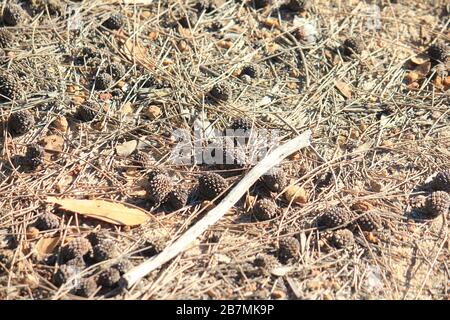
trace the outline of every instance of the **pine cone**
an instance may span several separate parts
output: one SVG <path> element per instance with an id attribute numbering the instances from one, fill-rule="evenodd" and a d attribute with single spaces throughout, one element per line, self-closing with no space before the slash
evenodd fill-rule
<path id="1" fill-rule="evenodd" d="M 118 80 L 119 79 L 125 75 L 126 71 L 125 67 L 121 63 L 115 62 L 111 62 L 107 67 L 107 72 L 111 75 L 114 80 Z"/>
<path id="2" fill-rule="evenodd" d="M 356 53 L 357 54 L 361 54 L 363 48 L 362 44 L 360 40 L 356 38 L 347 38 L 344 42 L 343 46 L 344 48 L 344 54 L 347 56 L 351 56 Z"/>
<path id="3" fill-rule="evenodd" d="M 82 271 L 80 270 L 79 270 L 75 267 L 65 264 L 64 264 L 59 267 L 59 268 L 55 273 L 53 276 L 52 281 L 57 287 L 59 287 L 66 283 L 70 278 L 74 282 L 76 282 L 78 274 Z"/>
<path id="4" fill-rule="evenodd" d="M 94 259 L 97 263 L 98 262 L 109 260 L 114 258 L 118 256 L 119 254 L 118 250 L 115 243 L 113 241 L 109 240 L 102 240 L 96 245 L 95 245 L 93 249 L 94 253 Z"/>
<path id="5" fill-rule="evenodd" d="M 4 28 L 0 28 L 0 47 L 2 48 L 6 48 L 11 47 L 12 44 L 14 40 L 14 36 L 8 29 Z"/>
<path id="6" fill-rule="evenodd" d="M 81 279 L 79 284 L 78 286 L 74 291 L 75 294 L 79 296 L 86 297 L 91 297 L 97 290 L 97 286 L 96 281 L 92 278 L 84 278 L 82 279 Z"/>
<path id="7" fill-rule="evenodd" d="M 450 192 L 450 168 L 449 170 L 445 170 L 438 173 L 433 180 L 432 183 L 433 190 L 438 191 L 443 191 Z"/>
<path id="8" fill-rule="evenodd" d="M 332 244 L 336 247 L 336 248 L 341 249 L 354 245 L 355 241 L 353 233 L 350 230 L 346 229 L 341 229 L 333 232 L 331 239 Z"/>
<path id="9" fill-rule="evenodd" d="M 213 200 L 221 194 L 228 188 L 228 184 L 226 180 L 218 174 L 214 173 L 207 172 L 202 174 L 199 178 L 198 190 L 202 197 L 206 200 Z"/>
<path id="10" fill-rule="evenodd" d="M 86 238 L 78 237 L 69 242 L 67 245 L 62 248 L 62 254 L 63 260 L 67 262 L 68 261 L 78 257 L 83 257 L 92 253 L 92 247 L 90 243 Z"/>
<path id="11" fill-rule="evenodd" d="M 258 253 L 260 254 L 257 254 L 253 262 L 253 265 L 260 268 L 263 272 L 264 274 L 269 275 L 271 271 L 279 266 L 279 263 L 276 257 L 266 254 L 262 253 Z"/>
<path id="12" fill-rule="evenodd" d="M 103 270 L 100 274 L 97 281 L 98 285 L 111 288 L 116 286 L 121 278 L 121 274 L 120 273 L 117 269 L 113 268 L 108 268 L 110 269 Z"/>
<path id="13" fill-rule="evenodd" d="M 435 43 L 430 46 L 427 51 L 429 58 L 436 61 L 446 62 L 448 49 L 446 45 L 443 43 Z"/>
<path id="14" fill-rule="evenodd" d="M 288 237 L 281 239 L 279 243 L 279 256 L 281 260 L 287 262 L 288 260 L 297 258 L 300 254 L 300 244 L 298 240 L 294 237 Z"/>
<path id="15" fill-rule="evenodd" d="M 36 144 L 32 144 L 27 147 L 26 155 L 25 156 L 27 165 L 33 170 L 43 164 L 44 160 L 44 148 L 41 146 Z"/>
<path id="16" fill-rule="evenodd" d="M 112 86 L 114 82 L 114 81 L 111 75 L 107 73 L 101 73 L 96 77 L 95 84 L 95 89 L 98 90 L 106 90 Z"/>
<path id="17" fill-rule="evenodd" d="M 344 227 L 346 223 L 348 223 L 350 219 L 350 217 L 346 210 L 343 208 L 338 207 L 334 207 L 324 212 L 318 219 L 318 223 L 319 227 L 328 228 Z"/>
<path id="18" fill-rule="evenodd" d="M 266 174 L 261 177 L 262 181 L 264 184 L 270 191 L 275 192 L 280 192 L 286 187 L 288 183 L 286 174 L 285 173 L 282 169 L 278 169 L 271 172 L 273 173 Z"/>
<path id="19" fill-rule="evenodd" d="M 77 117 L 82 121 L 88 122 L 93 121 L 99 112 L 100 108 L 99 107 L 95 102 L 91 101 L 87 101 L 80 106 L 79 107 L 77 113 Z"/>
<path id="20" fill-rule="evenodd" d="M 36 226 L 40 231 L 54 229 L 60 228 L 59 227 L 60 222 L 58 217 L 51 213 L 47 212 L 40 216 L 39 216 L 36 222 Z"/>
<path id="21" fill-rule="evenodd" d="M 103 241 L 107 240 L 107 236 L 106 232 L 102 231 L 98 231 L 96 232 L 92 232 L 87 235 L 87 237 L 86 237 L 93 247 L 97 246 L 101 241 Z"/>
<path id="22" fill-rule="evenodd" d="M 148 176 L 148 180 L 149 186 L 147 192 L 150 200 L 154 202 L 157 205 L 161 204 L 166 198 L 173 187 L 170 177 L 163 173 L 151 172 Z"/>
<path id="23" fill-rule="evenodd" d="M 133 165 L 140 166 L 138 167 L 144 168 L 150 165 L 155 162 L 155 159 L 146 153 L 141 151 L 137 151 L 133 154 L 132 159 L 132 161 Z"/>
<path id="24" fill-rule="evenodd" d="M 253 213 L 256 219 L 260 221 L 270 220 L 271 219 L 275 218 L 278 214 L 279 212 L 278 207 L 275 202 L 269 199 L 259 199 L 254 205 L 253 209 Z"/>
<path id="25" fill-rule="evenodd" d="M 169 206 L 174 210 L 178 210 L 182 208 L 186 205 L 188 198 L 189 194 L 188 190 L 184 189 L 180 189 L 178 190 L 172 190 L 168 195 L 166 201 Z"/>
<path id="26" fill-rule="evenodd" d="M 134 267 L 132 263 L 128 260 L 126 259 L 122 259 L 116 264 L 111 267 L 114 268 L 118 270 L 121 276 L 122 275 L 123 275 Z"/>
<path id="27" fill-rule="evenodd" d="M 260 71 L 258 66 L 254 64 L 250 65 L 247 65 L 242 68 L 240 74 L 241 77 L 245 75 L 249 76 L 251 78 L 255 79 L 259 77 L 259 75 Z"/>
<path id="28" fill-rule="evenodd" d="M 111 30 L 116 30 L 121 29 L 124 25 L 126 21 L 125 17 L 121 14 L 120 13 L 116 13 L 116 14 L 111 15 L 108 19 L 103 22 L 103 26 Z"/>
<path id="29" fill-rule="evenodd" d="M 21 97 L 22 93 L 22 87 L 12 76 L 7 74 L 2 74 L 4 75 L 0 75 L 0 100 L 11 100 L 18 99 Z"/>
<path id="30" fill-rule="evenodd" d="M 444 191 L 435 191 L 428 197 L 426 205 L 425 210 L 426 215 L 430 218 L 435 218 L 441 215 L 443 215 L 447 214 L 450 206 L 450 195 Z"/>
<path id="31" fill-rule="evenodd" d="M 26 18 L 25 12 L 23 10 L 19 5 L 9 3 L 11 4 L 7 4 L 4 8 L 3 15 L 3 21 L 6 25 L 11 26 L 15 26 L 24 22 Z"/>
<path id="32" fill-rule="evenodd" d="M 356 224 L 360 227 L 362 231 L 374 231 L 380 228 L 381 226 L 381 221 L 379 216 L 377 212 L 372 211 L 367 211 L 359 216 L 356 221 Z"/>
<path id="33" fill-rule="evenodd" d="M 212 88 L 209 92 L 209 95 L 215 99 L 221 101 L 226 101 L 230 99 L 231 97 L 231 89 L 229 85 L 224 82 L 214 85 Z"/>
<path id="34" fill-rule="evenodd" d="M 9 117 L 8 122 L 8 129 L 11 134 L 15 136 L 21 135 L 26 133 L 30 131 L 34 126 L 35 125 L 35 121 L 33 116 L 31 112 L 27 110 L 22 110 L 14 113 Z"/>

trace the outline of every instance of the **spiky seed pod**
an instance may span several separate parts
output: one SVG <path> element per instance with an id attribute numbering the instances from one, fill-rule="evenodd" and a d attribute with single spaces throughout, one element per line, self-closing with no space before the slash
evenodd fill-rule
<path id="1" fill-rule="evenodd" d="M 16 136 L 24 134 L 28 132 L 33 128 L 35 124 L 35 120 L 31 112 L 27 110 L 20 110 L 22 111 L 18 111 L 10 116 L 8 120 L 8 130 L 12 135 Z"/>
<path id="2" fill-rule="evenodd" d="M 6 74 L 2 74 L 4 75 L 0 75 L 0 100 L 4 100 L 7 99 L 11 100 L 20 98 L 22 93 L 22 87 L 19 82 L 17 82 L 13 76 Z"/>
<path id="3" fill-rule="evenodd" d="M 178 21 L 178 22 L 182 27 L 187 28 L 193 28 L 196 24 L 198 20 L 197 14 L 191 11 L 189 11 L 185 13 L 183 11 L 182 16 Z"/>
<path id="4" fill-rule="evenodd" d="M 86 237 L 93 247 L 97 246 L 101 241 L 105 241 L 107 238 L 106 232 L 98 231 L 96 232 L 92 232 L 87 235 L 87 237 Z"/>
<path id="5" fill-rule="evenodd" d="M 162 203 L 166 198 L 169 193 L 173 187 L 170 177 L 165 174 L 158 173 L 156 174 L 150 174 L 148 181 L 149 184 L 147 192 L 149 199 L 158 205 Z"/>
<path id="6" fill-rule="evenodd" d="M 425 211 L 426 215 L 430 218 L 435 218 L 441 215 L 443 215 L 447 214 L 450 206 L 450 196 L 447 192 L 443 191 L 434 191 L 428 198 L 426 204 Z"/>
<path id="7" fill-rule="evenodd" d="M 114 268 L 119 271 L 120 275 L 123 275 L 134 267 L 130 260 L 124 259 L 122 259 L 116 264 L 111 267 Z"/>
<path id="8" fill-rule="evenodd" d="M 333 207 L 333 208 L 326 210 L 318 219 L 318 223 L 319 227 L 328 228 L 335 228 L 339 226 L 340 226 L 344 227 L 346 223 L 348 223 L 350 219 L 350 217 L 348 213 L 344 208 L 338 207 Z"/>
<path id="9" fill-rule="evenodd" d="M 150 239 L 146 241 L 145 240 L 144 246 L 145 250 L 141 252 L 146 256 L 149 257 L 156 255 L 163 251 L 166 246 L 166 240 L 162 238 L 158 238 L 154 239 Z"/>
<path id="10" fill-rule="evenodd" d="M 446 62 L 448 49 L 446 45 L 443 43 L 434 43 L 428 48 L 427 53 L 430 59 L 437 61 Z"/>
<path id="11" fill-rule="evenodd" d="M 221 194 L 228 188 L 228 184 L 226 180 L 220 175 L 215 173 L 208 172 L 201 175 L 198 180 L 198 190 L 201 196 L 206 200 L 213 200 Z"/>
<path id="12" fill-rule="evenodd" d="M 178 210 L 182 208 L 186 205 L 188 199 L 189 193 L 189 191 L 185 189 L 180 189 L 178 190 L 172 190 L 168 195 L 166 201 L 169 206 L 173 209 Z"/>
<path id="13" fill-rule="evenodd" d="M 362 214 L 357 218 L 356 223 L 361 229 L 363 231 L 374 231 L 380 228 L 381 226 L 381 221 L 379 216 L 377 212 L 373 212 L 369 211 Z"/>
<path id="14" fill-rule="evenodd" d="M 103 240 L 98 243 L 98 244 L 94 246 L 93 250 L 94 254 L 94 261 L 99 262 L 107 260 L 112 259 L 118 256 L 119 253 L 115 243 L 113 241 L 109 240 Z"/>
<path id="15" fill-rule="evenodd" d="M 294 237 L 287 237 L 282 239 L 281 239 L 279 243 L 279 251 L 278 249 L 279 256 L 282 261 L 287 261 L 291 259 L 294 259 L 298 257 L 300 253 L 300 244 L 298 240 Z"/>
<path id="16" fill-rule="evenodd" d="M 55 229 L 59 228 L 60 221 L 58 217 L 50 212 L 47 212 L 40 216 L 39 216 L 36 222 L 36 226 L 38 229 L 42 231 L 46 230 Z"/>
<path id="17" fill-rule="evenodd" d="M 288 179 L 285 173 L 282 169 L 279 169 L 275 170 L 271 173 L 263 175 L 261 179 L 263 183 L 270 191 L 275 192 L 280 192 L 286 187 L 288 183 Z"/>
<path id="18" fill-rule="evenodd" d="M 230 86 L 224 82 L 216 84 L 215 84 L 209 92 L 209 95 L 215 99 L 221 101 L 226 101 L 230 99 L 232 94 Z"/>
<path id="19" fill-rule="evenodd" d="M 74 291 L 75 294 L 79 296 L 85 297 L 87 298 L 93 295 L 97 290 L 97 285 L 96 281 L 92 278 L 82 278 L 78 286 Z"/>
<path id="20" fill-rule="evenodd" d="M 100 274 L 97 281 L 98 285 L 105 287 L 110 287 L 108 288 L 114 287 L 117 285 L 121 277 L 120 273 L 117 269 L 113 268 L 108 268 L 110 269 L 103 270 Z"/>
<path id="21" fill-rule="evenodd" d="M 111 30 L 117 30 L 123 27 L 125 23 L 126 19 L 125 18 L 122 14 L 118 13 L 114 13 L 116 14 L 112 14 L 108 19 L 103 22 L 103 26 Z"/>
<path id="22" fill-rule="evenodd" d="M 92 101 L 87 101 L 78 107 L 77 113 L 77 117 L 82 121 L 87 122 L 93 121 L 99 112 L 99 105 Z"/>
<path id="23" fill-rule="evenodd" d="M 44 154 L 45 152 L 43 147 L 39 145 L 36 144 L 28 145 L 25 156 L 27 165 L 31 168 L 35 169 L 44 163 Z"/>
<path id="24" fill-rule="evenodd" d="M 96 77 L 95 82 L 95 89 L 98 90 L 105 90 L 111 87 L 114 82 L 113 78 L 112 77 L 109 73 L 101 73 Z"/>
<path id="25" fill-rule="evenodd" d="M 350 230 L 346 229 L 341 229 L 333 232 L 333 234 L 331 238 L 331 242 L 336 248 L 341 249 L 354 245 L 355 241 L 353 233 Z"/>
<path id="26" fill-rule="evenodd" d="M 445 170 L 438 173 L 434 178 L 432 182 L 432 186 L 433 190 L 438 191 L 443 191 L 450 192 L 450 168 L 449 170 Z"/>
<path id="27" fill-rule="evenodd" d="M 253 213 L 255 217 L 258 221 L 262 221 L 269 220 L 275 218 L 278 214 L 279 210 L 278 207 L 275 202 L 269 199 L 260 199 L 254 204 L 253 209 Z"/>
<path id="28" fill-rule="evenodd" d="M 155 159 L 147 153 L 140 151 L 136 151 L 132 156 L 132 164 L 143 168 L 148 166 L 155 162 Z"/>
<path id="29" fill-rule="evenodd" d="M 357 54 L 361 54 L 363 48 L 362 44 L 360 40 L 354 37 L 350 37 L 345 40 L 343 44 L 344 52 L 344 53 L 346 56 L 350 56 L 356 53 Z"/>
<path id="30" fill-rule="evenodd" d="M 289 0 L 287 4 L 286 5 L 287 8 L 292 11 L 304 11 L 308 10 L 311 6 L 311 1 L 309 0 Z"/>
<path id="31" fill-rule="evenodd" d="M 82 256 L 78 256 L 70 260 L 65 263 L 66 265 L 74 268 L 78 271 L 81 271 L 86 268 L 86 264 L 83 257 Z"/>
<path id="32" fill-rule="evenodd" d="M 63 266 L 62 264 L 54 274 L 52 278 L 52 282 L 58 287 L 59 287 L 66 283 L 69 279 L 75 276 L 76 276 L 76 272 L 74 268 L 70 266 L 64 264 Z"/>
<path id="33" fill-rule="evenodd" d="M 6 25 L 11 26 L 15 26 L 24 22 L 26 17 L 25 13 L 21 7 L 19 5 L 10 3 L 5 6 L 3 13 L 3 21 Z"/>
<path id="34" fill-rule="evenodd" d="M 68 261 L 77 257 L 83 257 L 92 253 L 92 247 L 90 242 L 85 238 L 81 237 L 77 237 L 69 242 L 69 243 L 62 248 L 62 254 L 63 260 L 67 262 Z"/>
<path id="35" fill-rule="evenodd" d="M 8 30 L 5 28 L 0 28 L 0 46 L 1 48 L 5 48 L 10 47 L 14 39 L 14 35 Z"/>
<path id="36" fill-rule="evenodd" d="M 245 75 L 249 76 L 251 78 L 255 79 L 259 77 L 259 75 L 260 71 L 258 66 L 254 64 L 250 64 L 252 65 L 247 65 L 242 68 L 240 74 L 241 77 Z"/>
<path id="37" fill-rule="evenodd" d="M 117 80 L 124 76 L 124 75 L 126 72 L 125 66 L 122 64 L 117 62 L 113 62 L 109 64 L 106 69 L 109 74 L 111 75 L 114 80 Z"/>

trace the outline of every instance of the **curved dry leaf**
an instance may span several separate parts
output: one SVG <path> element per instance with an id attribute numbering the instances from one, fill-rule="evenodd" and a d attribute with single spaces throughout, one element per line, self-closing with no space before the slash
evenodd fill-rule
<path id="1" fill-rule="evenodd" d="M 133 226 L 142 224 L 146 222 L 150 219 L 146 211 L 127 204 L 116 202 L 109 200 L 89 200 L 67 199 L 60 199 L 53 197 L 48 197 L 45 201 L 59 205 L 61 209 L 83 215 L 87 217 L 118 225 L 122 225 Z"/>
<path id="2" fill-rule="evenodd" d="M 417 64 L 415 65 L 420 65 L 425 63 L 429 61 L 430 60 L 427 54 L 426 53 L 422 53 L 415 56 L 410 59 L 412 63 Z"/>
<path id="3" fill-rule="evenodd" d="M 117 155 L 122 157 L 126 157 L 130 155 L 136 150 L 138 143 L 138 141 L 136 140 L 131 140 L 126 142 L 125 142 L 117 146 L 116 147 L 116 151 Z"/>
<path id="4" fill-rule="evenodd" d="M 126 41 L 122 41 L 122 46 L 120 50 L 122 54 L 124 54 L 129 60 L 133 62 L 137 62 L 143 66 L 149 69 L 154 69 L 155 65 L 149 58 L 148 53 L 145 47 L 144 47 L 135 40 L 129 37 Z"/>
<path id="5" fill-rule="evenodd" d="M 336 87 L 345 98 L 350 99 L 352 96 L 352 90 L 350 86 L 344 82 L 340 81 L 335 81 L 335 85 Z"/>
<path id="6" fill-rule="evenodd" d="M 303 204 L 308 202 L 308 196 L 306 190 L 302 187 L 295 185 L 290 185 L 286 190 L 284 194 L 285 199 L 289 202 L 291 202 L 297 204 Z"/>
<path id="7" fill-rule="evenodd" d="M 46 256 L 53 253 L 56 247 L 60 244 L 61 240 L 61 239 L 58 235 L 58 237 L 45 238 L 41 238 L 36 244 L 34 249 L 35 249 L 38 260 L 42 260 Z"/>

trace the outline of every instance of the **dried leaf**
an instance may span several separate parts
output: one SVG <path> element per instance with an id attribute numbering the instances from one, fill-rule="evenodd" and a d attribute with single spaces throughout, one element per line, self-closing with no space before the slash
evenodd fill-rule
<path id="1" fill-rule="evenodd" d="M 116 147 L 116 151 L 117 155 L 124 157 L 126 157 L 130 155 L 135 151 L 138 144 L 138 141 L 136 140 L 132 140 L 123 143 L 117 146 Z"/>
<path id="2" fill-rule="evenodd" d="M 121 52 L 132 62 L 136 61 L 143 66 L 149 69 L 154 69 L 155 63 L 150 60 L 146 48 L 141 45 L 131 38 L 129 38 L 124 42 L 122 43 Z"/>
<path id="3" fill-rule="evenodd" d="M 96 219 L 118 225 L 124 225 L 133 226 L 142 224 L 148 221 L 149 217 L 145 211 L 127 204 L 116 202 L 109 200 L 89 200 L 67 199 L 60 199 L 53 197 L 48 197 L 45 201 L 59 205 L 61 209 L 80 214 L 90 218 Z"/>
<path id="4" fill-rule="evenodd" d="M 363 212 L 368 211 L 373 209 L 373 205 L 370 203 L 366 201 L 359 201 L 355 203 L 351 206 L 351 208 L 352 210 L 357 211 L 361 211 Z"/>
<path id="5" fill-rule="evenodd" d="M 415 72 L 418 74 L 419 78 L 424 78 L 427 76 L 431 69 L 431 62 L 426 62 L 422 64 L 417 66 L 415 69 Z"/>
<path id="6" fill-rule="evenodd" d="M 290 185 L 286 190 L 284 194 L 286 201 L 291 202 L 297 204 L 302 204 L 307 203 L 308 199 L 308 196 L 306 190 L 302 187 L 295 185 Z"/>
<path id="7" fill-rule="evenodd" d="M 292 266 L 283 266 L 275 268 L 270 271 L 273 275 L 281 277 L 286 275 L 287 274 L 292 270 Z"/>
<path id="8" fill-rule="evenodd" d="M 128 102 L 124 104 L 120 110 L 120 111 L 123 115 L 127 115 L 133 112 L 132 103 L 130 102 Z"/>
<path id="9" fill-rule="evenodd" d="M 429 61 L 429 58 L 427 54 L 426 53 L 422 53 L 420 54 L 415 56 L 411 58 L 411 62 L 416 65 L 420 65 L 425 63 Z"/>
<path id="10" fill-rule="evenodd" d="M 52 126 L 53 128 L 62 132 L 67 132 L 69 126 L 68 123 L 67 119 L 63 116 L 59 116 L 52 122 Z"/>
<path id="11" fill-rule="evenodd" d="M 45 150 L 51 152 L 59 152 L 63 150 L 64 143 L 64 139 L 61 136 L 57 135 L 50 135 L 45 137 L 44 137 L 41 143 Z"/>
<path id="12" fill-rule="evenodd" d="M 335 85 L 336 87 L 345 98 L 350 99 L 352 96 L 352 90 L 350 86 L 344 82 L 340 81 L 335 81 Z"/>
<path id="13" fill-rule="evenodd" d="M 55 248 L 60 244 L 61 238 L 59 237 L 53 237 L 49 238 L 42 238 L 37 242 L 35 247 L 36 253 L 38 260 L 42 260 L 45 256 L 50 254 L 54 252 Z"/>

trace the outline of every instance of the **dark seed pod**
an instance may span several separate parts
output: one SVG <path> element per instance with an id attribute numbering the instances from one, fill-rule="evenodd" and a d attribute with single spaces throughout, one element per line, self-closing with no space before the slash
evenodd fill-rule
<path id="1" fill-rule="evenodd" d="M 30 111 L 26 110 L 22 110 L 15 113 L 14 113 L 9 117 L 8 122 L 8 129 L 11 134 L 15 136 L 22 135 L 30 131 L 34 127 L 35 123 L 34 117 L 33 116 Z"/>
<path id="2" fill-rule="evenodd" d="M 287 260 L 298 258 L 300 254 L 300 244 L 298 240 L 294 237 L 288 237 L 281 239 L 279 243 L 279 256 L 281 261 L 289 261 Z"/>
<path id="3" fill-rule="evenodd" d="M 98 90 L 106 90 L 112 86 L 114 82 L 114 81 L 111 75 L 107 73 L 101 73 L 96 77 L 95 82 L 95 89 Z"/>
<path id="4" fill-rule="evenodd" d="M 77 112 L 77 116 L 81 121 L 88 122 L 93 121 L 99 112 L 100 108 L 99 107 L 95 102 L 91 101 L 87 101 L 80 106 L 79 107 Z"/>
<path id="5" fill-rule="evenodd" d="M 97 290 L 97 286 L 96 281 L 92 278 L 85 278 L 81 279 L 79 284 L 77 288 L 74 291 L 75 294 L 79 296 L 85 297 L 87 298 L 92 296 Z"/>
<path id="6" fill-rule="evenodd" d="M 116 264 L 112 266 L 114 268 L 118 270 L 121 276 L 122 275 L 123 275 L 134 267 L 130 260 L 124 259 L 122 259 Z"/>
<path id="7" fill-rule="evenodd" d="M 77 278 L 78 275 L 81 270 L 79 270 L 75 267 L 64 264 L 59 267 L 59 268 L 55 273 L 52 278 L 52 282 L 58 287 L 59 287 L 66 283 L 71 279 L 72 279 L 73 283 L 76 283 L 78 279 Z"/>
<path id="8" fill-rule="evenodd" d="M 266 254 L 262 253 L 258 253 L 260 254 L 257 254 L 253 262 L 253 265 L 260 268 L 263 272 L 263 274 L 269 275 L 271 271 L 279 266 L 279 263 L 276 257 Z"/>
<path id="9" fill-rule="evenodd" d="M 168 195 L 166 201 L 169 206 L 174 210 L 178 210 L 182 208 L 186 205 L 188 198 L 189 194 L 188 190 L 184 189 L 180 189 L 178 190 L 172 190 Z"/>
<path id="10" fill-rule="evenodd" d="M 45 152 L 43 147 L 39 145 L 36 144 L 32 144 L 27 147 L 26 155 L 25 156 L 27 164 L 33 169 L 35 169 L 42 164 L 43 164 L 44 160 L 44 154 Z"/>
<path id="11" fill-rule="evenodd" d="M 147 192 L 149 199 L 158 205 L 162 203 L 166 198 L 173 187 L 170 177 L 165 174 L 161 173 L 151 172 L 148 177 L 149 186 Z"/>
<path id="12" fill-rule="evenodd" d="M 6 48 L 11 47 L 12 44 L 14 39 L 14 36 L 8 29 L 4 28 L 0 28 L 0 47 L 2 48 Z"/>
<path id="13" fill-rule="evenodd" d="M 105 232 L 99 231 L 97 232 L 92 232 L 87 235 L 87 237 L 86 237 L 93 247 L 97 246 L 101 241 L 105 241 L 107 238 L 107 236 Z"/>
<path id="14" fill-rule="evenodd" d="M 116 62 L 111 62 L 107 67 L 107 72 L 111 75 L 114 80 L 117 80 L 124 76 L 124 75 L 126 72 L 125 66 L 120 63 Z"/>
<path id="15" fill-rule="evenodd" d="M 374 231 L 380 228 L 381 226 L 381 221 L 377 213 L 368 211 L 359 216 L 356 221 L 357 225 L 361 228 L 362 231 Z"/>
<path id="16" fill-rule="evenodd" d="M 251 78 L 255 79 L 259 77 L 259 69 L 257 65 L 251 64 L 253 65 L 247 65 L 242 68 L 240 74 L 241 78 L 244 75 L 246 75 L 250 77 Z"/>
<path id="17" fill-rule="evenodd" d="M 356 38 L 352 37 L 353 38 L 348 38 L 345 40 L 343 45 L 344 51 L 343 53 L 347 56 L 350 56 L 356 53 L 357 54 L 361 54 L 363 47 L 361 41 Z"/>
<path id="18" fill-rule="evenodd" d="M 343 227 L 350 221 L 350 217 L 346 210 L 343 208 L 338 207 L 334 207 L 330 209 L 325 211 L 318 219 L 318 223 L 319 227 L 328 228 L 334 228 L 342 226 Z"/>
<path id="19" fill-rule="evenodd" d="M 438 191 L 443 191 L 450 192 L 450 168 L 449 170 L 445 170 L 438 173 L 433 180 L 432 183 L 433 190 Z"/>
<path id="20" fill-rule="evenodd" d="M 15 26 L 20 24 L 24 22 L 26 17 L 25 13 L 21 7 L 19 5 L 10 3 L 5 6 L 3 12 L 3 21 L 6 25 L 11 26 Z"/>
<path id="21" fill-rule="evenodd" d="M 238 118 L 234 120 L 233 121 L 231 125 L 231 129 L 236 130 L 248 130 L 252 128 L 252 123 L 250 120 L 243 118 Z"/>
<path id="22" fill-rule="evenodd" d="M 353 233 L 350 230 L 346 229 L 341 229 L 333 232 L 331 239 L 331 242 L 336 248 L 341 249 L 348 247 L 353 246 L 355 242 Z"/>
<path id="23" fill-rule="evenodd" d="M 269 199 L 262 199 L 257 201 L 254 205 L 253 209 L 253 213 L 255 217 L 258 221 L 262 221 L 269 220 L 274 218 L 278 215 L 279 211 L 278 207 L 275 202 Z"/>
<path id="24" fill-rule="evenodd" d="M 427 53 L 430 59 L 437 61 L 446 62 L 448 49 L 446 45 L 443 43 L 437 43 L 433 44 L 428 48 Z"/>
<path id="25" fill-rule="evenodd" d="M 155 159 L 152 157 L 147 153 L 141 151 L 137 151 L 132 155 L 132 159 L 133 165 L 139 166 L 139 167 L 143 168 L 147 167 L 155 162 Z"/>
<path id="26" fill-rule="evenodd" d="M 39 230 L 43 231 L 46 230 L 55 229 L 59 228 L 60 221 L 58 217 L 55 215 L 51 213 L 47 212 L 40 216 L 38 218 L 36 222 L 36 226 Z"/>
<path id="27" fill-rule="evenodd" d="M 118 13 L 111 15 L 108 19 L 103 22 L 103 26 L 108 29 L 113 30 L 117 30 L 123 27 L 125 23 L 126 19 L 125 18 L 122 14 Z"/>
<path id="28" fill-rule="evenodd" d="M 287 177 L 285 173 L 282 169 L 278 169 L 271 172 L 273 173 L 266 174 L 261 177 L 262 181 L 264 184 L 270 191 L 275 192 L 280 192 L 287 186 L 288 182 L 288 181 Z"/>
<path id="29" fill-rule="evenodd" d="M 228 187 L 228 183 L 224 178 L 217 174 L 208 172 L 209 173 L 204 173 L 199 177 L 198 184 L 198 190 L 202 197 L 206 200 L 213 200 L 225 191 Z"/>
<path id="30" fill-rule="evenodd" d="M 260 9 L 268 6 L 272 4 L 273 2 L 273 0 L 250 0 L 248 1 L 250 5 L 251 6 L 256 9 Z"/>
<path id="31" fill-rule="evenodd" d="M 426 204 L 425 211 L 426 215 L 430 218 L 435 218 L 441 215 L 445 215 L 448 213 L 450 205 L 450 196 L 447 192 L 441 191 L 434 191 L 428 198 Z"/>
<path id="32" fill-rule="evenodd" d="M 13 76 L 6 74 L 2 74 L 4 75 L 0 75 L 0 100 L 11 100 L 18 99 L 21 97 L 22 93 L 22 87 L 19 82 L 16 81 Z"/>
<path id="33" fill-rule="evenodd" d="M 231 89 L 229 85 L 223 82 L 215 85 L 212 88 L 209 92 L 209 95 L 215 99 L 221 101 L 226 101 L 230 99 L 231 97 Z"/>
<path id="34" fill-rule="evenodd" d="M 98 262 L 109 260 L 114 258 L 118 256 L 119 254 L 118 250 L 114 242 L 110 240 L 102 240 L 96 245 L 95 245 L 93 249 L 94 253 L 94 259 L 97 263 Z"/>
<path id="35" fill-rule="evenodd" d="M 213 1 L 209 0 L 197 0 L 194 6 L 194 8 L 199 14 L 203 12 L 204 11 L 207 13 L 209 13 L 217 9 L 217 6 Z"/>
<path id="36" fill-rule="evenodd" d="M 92 247 L 90 243 L 86 238 L 78 237 L 69 242 L 67 245 L 62 248 L 62 256 L 63 260 L 67 262 L 68 261 L 78 257 L 83 257 L 92 253 Z"/>
<path id="37" fill-rule="evenodd" d="M 110 287 L 108 288 L 114 287 L 117 285 L 121 277 L 120 273 L 117 269 L 113 268 L 108 268 L 110 269 L 104 270 L 102 271 L 99 276 L 97 281 L 98 285 L 105 287 Z"/>

